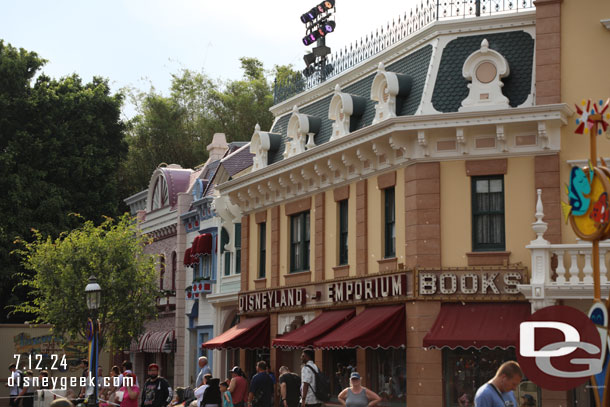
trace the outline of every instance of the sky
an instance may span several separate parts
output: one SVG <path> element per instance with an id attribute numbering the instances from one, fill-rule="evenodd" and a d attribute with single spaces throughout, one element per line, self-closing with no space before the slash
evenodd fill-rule
<path id="1" fill-rule="evenodd" d="M 77 73 L 87 82 L 94 76 L 108 77 L 113 92 L 127 85 L 146 92 L 152 85 L 159 92 L 167 95 L 173 73 L 177 73 L 184 68 L 206 73 L 209 77 L 225 80 L 234 80 L 243 77 L 238 59 L 243 56 L 259 58 L 269 70 L 275 65 L 291 64 L 299 70 L 305 67 L 302 58 L 306 50 L 300 39 L 305 35 L 305 27 L 298 17 L 319 3 L 307 0 L 264 1 L 256 0 L 229 0 L 214 2 L 207 0 L 36 0 L 18 1 L 0 0 L 0 38 L 16 47 L 34 51 L 48 61 L 42 71 L 55 78 Z M 390 1 L 336 0 L 336 31 L 327 37 L 327 44 L 334 52 L 410 11 L 417 0 Z M 132 106 L 124 108 L 124 117 L 131 117 L 135 112 Z"/>

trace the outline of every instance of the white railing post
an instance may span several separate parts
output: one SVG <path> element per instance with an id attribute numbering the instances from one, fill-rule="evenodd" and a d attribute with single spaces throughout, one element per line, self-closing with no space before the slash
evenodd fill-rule
<path id="1" fill-rule="evenodd" d="M 548 228 L 548 224 L 542 220 L 544 216 L 543 207 L 541 199 L 542 190 L 537 188 L 536 221 L 532 223 L 532 229 L 537 234 L 537 238 L 531 242 L 527 247 L 531 252 L 531 279 L 530 283 L 531 287 L 532 306 L 533 310 L 541 308 L 545 305 L 545 284 L 551 283 L 551 243 L 542 237 Z"/>

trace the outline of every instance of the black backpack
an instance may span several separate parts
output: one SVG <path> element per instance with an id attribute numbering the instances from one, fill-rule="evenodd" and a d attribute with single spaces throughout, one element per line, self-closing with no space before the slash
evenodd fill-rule
<path id="1" fill-rule="evenodd" d="M 317 399 L 324 402 L 329 401 L 331 396 L 330 391 L 330 382 L 327 376 L 323 374 L 320 370 L 316 371 L 314 368 L 309 365 L 305 365 L 311 369 L 314 374 L 315 382 L 315 386 L 313 386 L 313 391 Z"/>

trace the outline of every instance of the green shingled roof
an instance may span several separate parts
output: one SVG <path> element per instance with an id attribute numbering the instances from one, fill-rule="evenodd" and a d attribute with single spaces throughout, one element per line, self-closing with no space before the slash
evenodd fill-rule
<path id="1" fill-rule="evenodd" d="M 506 58 L 510 71 L 509 77 L 503 78 L 504 86 L 501 91 L 509 100 L 510 107 L 516 107 L 525 102 L 531 91 L 534 48 L 534 40 L 531 35 L 523 31 L 514 31 L 501 33 L 461 37 L 448 43 L 444 48 L 432 98 L 432 102 L 435 109 L 441 112 L 457 112 L 464 99 L 468 96 L 468 82 L 462 75 L 462 68 L 469 55 L 480 49 L 481 43 L 486 38 L 489 43 L 489 48 L 498 52 Z"/>
<path id="2" fill-rule="evenodd" d="M 397 99 L 397 116 L 414 115 L 420 103 L 432 53 L 432 46 L 428 45 L 385 67 L 387 71 L 406 74 L 412 78 L 413 82 L 409 96 L 405 100 Z M 342 92 L 364 97 L 367 101 L 364 113 L 359 117 L 352 117 L 353 122 L 350 127 L 354 131 L 371 125 L 375 114 L 375 102 L 370 99 L 370 92 L 375 72 L 357 82 L 343 88 Z M 315 144 L 319 145 L 328 142 L 332 133 L 332 121 L 328 119 L 329 104 L 332 98 L 332 94 L 312 104 L 298 109 L 300 113 L 321 118 L 321 127 L 319 133 L 315 137 Z M 272 132 L 283 135 L 281 143 L 276 152 L 269 152 L 268 159 L 268 164 L 272 164 L 283 159 L 288 122 L 292 113 L 290 112 L 279 118 L 273 127 Z"/>

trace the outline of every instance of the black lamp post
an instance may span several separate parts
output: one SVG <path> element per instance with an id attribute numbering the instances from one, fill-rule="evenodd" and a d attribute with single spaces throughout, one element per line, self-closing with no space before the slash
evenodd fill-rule
<path id="1" fill-rule="evenodd" d="M 98 391 L 97 379 L 98 351 L 98 330 L 99 322 L 97 318 L 98 309 L 101 301 L 101 288 L 95 276 L 91 276 L 85 289 L 86 300 L 88 309 L 91 311 L 92 317 L 89 322 L 92 326 L 91 332 L 92 348 L 92 355 L 89 367 L 90 369 L 90 374 L 94 379 L 94 388 L 92 393 L 89 397 L 87 403 L 88 407 L 97 407 Z"/>

